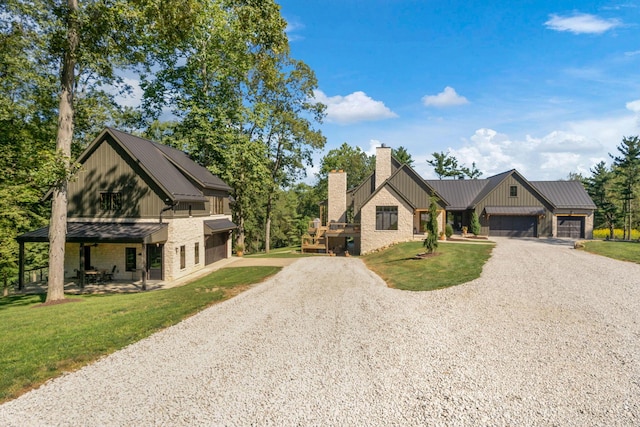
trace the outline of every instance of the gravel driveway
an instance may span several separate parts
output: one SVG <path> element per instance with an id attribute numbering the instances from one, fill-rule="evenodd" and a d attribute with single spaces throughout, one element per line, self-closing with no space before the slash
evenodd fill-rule
<path id="1" fill-rule="evenodd" d="M 640 426 L 640 265 L 619 262 L 572 249 L 567 242 L 500 240 L 480 279 L 467 284 L 435 292 L 415 293 L 389 289 L 356 258 L 302 258 L 267 282 L 81 370 L 55 380 L 0 407 L 0 425 L 400 425 L 603 425 Z"/>

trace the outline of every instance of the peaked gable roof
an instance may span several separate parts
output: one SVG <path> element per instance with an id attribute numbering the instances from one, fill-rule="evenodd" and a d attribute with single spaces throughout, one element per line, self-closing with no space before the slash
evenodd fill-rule
<path id="1" fill-rule="evenodd" d="M 596 205 L 586 191 L 583 185 L 577 181 L 532 181 L 531 184 L 547 197 L 557 208 L 566 209 L 596 209 Z"/>
<path id="2" fill-rule="evenodd" d="M 425 182 L 438 191 L 438 193 L 446 195 L 446 199 L 449 203 L 448 208 L 452 210 L 464 210 L 468 208 L 479 193 L 488 184 L 486 179 L 461 180 L 455 179 L 447 179 L 445 180 L 425 180 Z"/>
<path id="3" fill-rule="evenodd" d="M 171 147 L 165 146 L 146 139 L 107 127 L 85 150 L 78 158 L 78 162 L 83 163 L 93 152 L 98 145 L 103 142 L 108 135 L 141 167 L 151 180 L 159 186 L 173 202 L 188 201 L 206 201 L 201 189 L 194 185 L 190 178 L 203 188 L 222 190 L 230 190 L 230 187 L 219 178 L 210 173 L 207 169 L 195 163 L 184 153 Z"/>
<path id="4" fill-rule="evenodd" d="M 517 170 L 513 169 L 485 179 L 467 180 L 425 180 L 432 186 L 445 195 L 451 203 L 448 208 L 454 210 L 468 209 L 473 208 L 483 200 L 505 180 L 509 177 L 514 175 L 530 187 L 532 191 L 553 208 L 576 209 L 596 209 L 595 205 L 580 182 L 574 181 L 527 181 Z"/>
<path id="5" fill-rule="evenodd" d="M 401 198 L 405 201 L 413 208 L 428 207 L 424 206 L 426 202 L 422 196 L 425 194 L 429 194 L 438 198 L 444 206 L 448 206 L 448 201 L 434 188 L 425 181 L 407 164 L 403 164 L 391 174 L 392 175 L 375 189 L 371 183 L 371 177 L 363 182 L 365 191 L 371 189 L 368 195 L 358 206 L 354 206 L 356 211 L 367 203 L 383 188 L 387 187 L 391 189 Z M 408 179 L 408 185 L 417 187 L 417 191 L 403 192 L 401 188 L 402 184 L 401 174 Z"/>

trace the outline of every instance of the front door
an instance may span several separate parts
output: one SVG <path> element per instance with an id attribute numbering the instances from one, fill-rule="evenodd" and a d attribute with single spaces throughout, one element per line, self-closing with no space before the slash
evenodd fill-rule
<path id="1" fill-rule="evenodd" d="M 163 280 L 163 252 L 164 244 L 152 244 L 147 246 L 147 262 L 148 280 Z"/>

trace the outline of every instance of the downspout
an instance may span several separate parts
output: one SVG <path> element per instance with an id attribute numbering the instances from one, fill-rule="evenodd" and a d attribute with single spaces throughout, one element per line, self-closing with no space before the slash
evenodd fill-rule
<path id="1" fill-rule="evenodd" d="M 162 216 L 164 212 L 172 209 L 180 202 L 177 201 L 175 201 L 171 204 L 166 204 L 165 202 L 166 206 L 162 209 L 161 210 L 159 216 L 159 223 L 161 224 L 163 223 L 162 218 Z"/>

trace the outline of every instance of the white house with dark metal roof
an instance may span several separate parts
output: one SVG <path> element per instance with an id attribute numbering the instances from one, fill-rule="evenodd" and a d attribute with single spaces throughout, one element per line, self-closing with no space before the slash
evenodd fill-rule
<path id="1" fill-rule="evenodd" d="M 65 274 L 82 282 L 99 274 L 115 280 L 171 280 L 184 276 L 231 255 L 231 233 L 236 227 L 231 220 L 229 201 L 230 188 L 224 181 L 193 161 L 182 151 L 107 127 L 84 151 L 76 161 L 82 166 L 77 176 L 68 184 L 68 217 L 65 260 Z M 19 236 L 22 269 L 25 242 L 48 242 L 48 227 Z"/>

